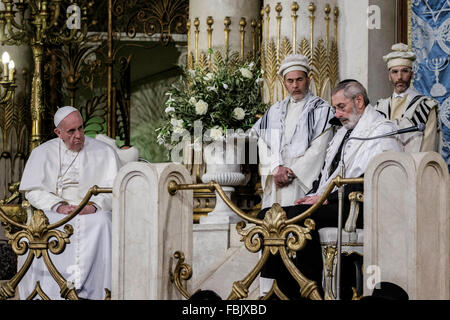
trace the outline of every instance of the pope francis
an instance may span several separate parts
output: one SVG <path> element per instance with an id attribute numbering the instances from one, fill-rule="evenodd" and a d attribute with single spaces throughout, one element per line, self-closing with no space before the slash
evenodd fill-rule
<path id="1" fill-rule="evenodd" d="M 96 139 L 85 137 L 82 116 L 76 108 L 68 106 L 58 109 L 54 116 L 55 132 L 58 137 L 44 143 L 33 150 L 26 164 L 20 185 L 20 189 L 33 207 L 43 210 L 51 223 L 55 223 L 74 210 L 83 198 L 90 187 L 96 185 L 100 187 L 111 188 L 121 164 L 117 154 L 112 147 Z M 79 214 L 69 222 L 74 228 L 74 233 L 62 255 L 49 255 L 56 267 L 66 280 L 72 282 L 79 297 L 87 299 L 105 299 L 105 288 L 110 289 L 111 279 L 111 224 L 112 194 L 101 194 L 91 197 L 90 201 Z M 19 294 L 21 299 L 27 298 L 36 286 L 36 282 L 40 281 L 41 288 L 50 299 L 61 299 L 60 289 L 49 273 L 42 259 L 35 259 L 30 269 L 19 284 Z M 20 268 L 25 257 L 21 256 L 18 263 Z"/>

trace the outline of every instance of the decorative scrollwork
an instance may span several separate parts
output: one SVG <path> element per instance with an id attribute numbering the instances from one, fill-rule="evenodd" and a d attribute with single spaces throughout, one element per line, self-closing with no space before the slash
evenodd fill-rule
<path id="1" fill-rule="evenodd" d="M 308 218 L 325 200 L 334 188 L 343 184 L 363 183 L 363 178 L 355 178 L 345 179 L 337 176 L 328 186 L 318 202 L 298 216 L 288 219 L 286 213 L 277 202 L 267 211 L 263 220 L 247 215 L 234 205 L 226 196 L 220 186 L 212 180 L 209 184 L 179 184 L 173 180 L 168 183 L 168 194 L 175 195 L 178 190 L 203 189 L 216 190 L 219 195 L 230 208 L 240 217 L 257 225 L 245 230 L 246 222 L 242 221 L 237 223 L 236 229 L 247 249 L 252 253 L 261 252 L 260 258 L 256 265 L 247 275 L 244 279 L 233 283 L 232 290 L 227 299 L 229 300 L 242 299 L 248 296 L 249 288 L 268 260 L 269 256 L 279 254 L 286 268 L 299 285 L 302 297 L 317 300 L 322 299 L 316 282 L 308 279 L 299 271 L 289 255 L 290 252 L 295 252 L 303 249 L 308 240 L 312 239 L 310 232 L 316 228 L 315 223 L 312 219 Z M 268 298 L 275 294 L 281 299 L 288 299 L 275 283 L 271 290 L 263 299 Z M 185 297 L 189 296 L 179 283 L 177 287 Z M 178 264 L 184 264 L 184 254 Z M 176 271 L 171 279 L 179 277 Z M 303 220 L 304 227 L 297 224 Z"/>
<path id="2" fill-rule="evenodd" d="M 165 0 L 158 0 L 139 3 L 135 1 L 129 1 L 119 0 L 114 3 L 113 11 L 115 15 L 123 20 L 121 25 L 125 26 L 125 32 L 128 37 L 134 38 L 137 33 L 142 33 L 149 37 L 151 37 L 158 33 L 160 34 L 160 42 L 166 45 L 172 40 L 172 33 L 187 33 L 186 25 L 187 19 L 188 1 L 184 0 L 177 0 L 173 1 Z M 124 16 L 128 9 L 133 9 L 131 14 Z"/>
<path id="3" fill-rule="evenodd" d="M 24 223 L 13 221 L 0 205 L 0 220 L 5 223 L 20 230 L 12 234 L 9 232 L 12 228 L 7 228 L 6 234 L 13 250 L 18 255 L 23 255 L 28 252 L 27 258 L 16 274 L 7 282 L 0 286 L 0 299 L 8 299 L 14 296 L 15 289 L 30 267 L 35 258 L 42 258 L 49 272 L 60 287 L 61 297 L 67 299 L 78 300 L 74 286 L 62 276 L 53 263 L 50 257 L 49 252 L 56 255 L 62 253 L 70 242 L 70 238 L 74 231 L 72 226 L 66 223 L 79 214 L 92 196 L 101 193 L 112 193 L 112 189 L 100 188 L 94 185 L 87 193 L 76 209 L 71 213 L 56 223 L 50 224 L 48 218 L 42 210 L 32 210 L 29 223 L 26 226 Z M 28 298 L 31 299 L 38 295 L 43 299 L 48 299 L 48 297 L 37 282 L 35 289 Z M 64 231 L 56 229 L 64 224 Z M 108 292 L 106 292 L 106 298 L 108 298 Z"/>
<path id="4" fill-rule="evenodd" d="M 176 265 L 174 271 L 170 273 L 171 282 L 175 283 L 175 285 L 182 295 L 187 299 L 191 296 L 188 291 L 184 288 L 182 284 L 182 280 L 189 280 L 192 276 L 192 267 L 184 262 L 185 258 L 183 251 L 176 251 L 174 254 L 174 258 L 178 260 Z"/>
<path id="5" fill-rule="evenodd" d="M 243 230 L 246 225 L 244 221 L 237 222 L 236 228 L 239 235 L 241 235 L 241 241 L 243 241 L 247 249 L 251 252 L 256 253 L 261 249 L 263 244 L 262 239 L 269 236 L 268 232 L 264 228 L 260 227 L 255 227 L 248 230 Z"/>

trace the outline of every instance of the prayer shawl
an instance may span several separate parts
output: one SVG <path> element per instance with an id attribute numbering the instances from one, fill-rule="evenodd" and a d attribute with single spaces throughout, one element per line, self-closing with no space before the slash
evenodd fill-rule
<path id="1" fill-rule="evenodd" d="M 334 115 L 334 111 L 328 103 L 320 98 L 308 93 L 300 116 L 297 121 L 292 137 L 288 142 L 284 135 L 287 109 L 290 102 L 290 96 L 283 100 L 274 104 L 253 126 L 252 132 L 258 139 L 261 181 L 264 193 L 263 195 L 262 208 L 268 207 L 277 202 L 282 206 L 293 205 L 295 200 L 305 195 L 312 188 L 312 183 L 317 177 L 323 164 L 326 146 L 331 138 L 333 133 L 328 122 Z M 290 185 L 277 190 L 273 179 L 272 172 L 279 164 L 292 169 L 296 177 Z"/>
<path id="2" fill-rule="evenodd" d="M 343 154 L 345 169 L 344 178 L 355 178 L 363 175 L 371 159 L 378 154 L 387 151 L 404 151 L 396 136 L 389 137 L 370 140 L 348 140 L 343 149 Z M 397 126 L 392 122 L 387 120 L 369 104 L 365 109 L 363 114 L 355 127 L 351 133 L 349 138 L 354 137 L 372 137 L 388 133 L 397 130 Z M 333 172 L 329 172 L 330 165 L 336 154 L 347 130 L 345 127 L 341 127 L 336 133 L 329 145 L 327 151 L 324 166 L 321 173 L 321 177 L 318 189 L 315 194 L 319 195 L 323 193 L 333 179 L 340 174 L 340 166 Z"/>
<path id="3" fill-rule="evenodd" d="M 438 116 L 438 102 L 429 97 L 421 95 L 411 87 L 406 91 L 407 97 L 405 103 L 399 107 L 406 107 L 400 119 L 390 119 L 391 115 L 391 101 L 395 98 L 391 97 L 377 101 L 375 109 L 382 113 L 386 118 L 396 122 L 397 126 L 401 129 L 416 125 L 419 123 L 427 124 L 424 132 L 414 132 L 402 134 L 398 136 L 404 147 L 405 152 L 417 152 L 434 151 L 439 152 L 441 140 L 440 133 L 440 122 Z"/>
<path id="4" fill-rule="evenodd" d="M 45 199 L 41 199 L 38 203 L 31 203 L 33 206 L 43 210 L 49 210 L 56 204 L 65 200 L 56 195 L 57 185 L 57 181 L 60 163 L 60 138 L 55 138 L 39 146 L 33 150 L 26 164 L 19 189 L 24 192 L 35 190 L 46 191 L 48 194 Z M 118 157 L 113 148 L 106 144 L 90 137 L 85 137 L 85 143 L 78 156 L 82 167 L 80 173 L 78 191 L 78 198 L 83 199 L 89 188 L 95 185 L 100 187 L 111 188 L 113 185 L 115 177 L 121 165 Z M 112 207 L 112 195 L 108 193 L 102 193 L 96 196 L 92 196 L 90 200 L 103 210 L 107 211 L 111 211 Z"/>

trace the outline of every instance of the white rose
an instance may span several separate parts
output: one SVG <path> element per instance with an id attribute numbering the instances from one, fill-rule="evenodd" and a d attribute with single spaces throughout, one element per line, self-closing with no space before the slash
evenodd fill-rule
<path id="1" fill-rule="evenodd" d="M 189 103 L 193 105 L 194 105 L 198 102 L 197 101 L 195 97 L 191 97 L 189 100 Z"/>
<path id="2" fill-rule="evenodd" d="M 233 117 L 238 120 L 243 120 L 245 117 L 245 112 L 242 108 L 238 107 L 233 110 Z"/>
<path id="3" fill-rule="evenodd" d="M 208 104 L 204 101 L 200 99 L 195 105 L 196 114 L 201 115 L 207 114 L 206 113 L 208 109 Z"/>
<path id="4" fill-rule="evenodd" d="M 223 87 L 224 89 L 228 89 L 230 87 L 225 83 L 223 83 Z"/>
<path id="5" fill-rule="evenodd" d="M 165 109 L 165 113 L 174 112 L 175 110 L 176 109 L 170 106 Z"/>
<path id="6" fill-rule="evenodd" d="M 214 75 L 214 74 L 210 72 L 211 73 L 207 73 L 203 78 L 205 81 L 209 81 L 213 79 Z"/>
<path id="7" fill-rule="evenodd" d="M 252 72 L 248 69 L 246 68 L 240 68 L 241 75 L 246 78 L 251 79 L 253 76 Z"/>
<path id="8" fill-rule="evenodd" d="M 222 128 L 218 126 L 214 126 L 214 127 L 210 129 L 210 137 L 215 140 L 219 140 L 219 139 L 223 138 L 223 132 Z"/>

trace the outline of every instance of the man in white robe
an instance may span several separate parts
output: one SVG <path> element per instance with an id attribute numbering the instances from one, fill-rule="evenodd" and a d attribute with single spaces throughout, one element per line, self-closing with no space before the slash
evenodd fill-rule
<path id="1" fill-rule="evenodd" d="M 289 94 L 287 98 L 272 105 L 266 113 L 254 125 L 252 131 L 258 139 L 259 167 L 263 192 L 262 201 L 262 208 L 271 207 L 275 202 L 283 206 L 292 205 L 295 200 L 303 196 L 311 190 L 313 181 L 317 178 L 324 161 L 326 146 L 332 137 L 333 133 L 328 122 L 334 115 L 331 106 L 324 100 L 311 94 L 309 87 L 310 81 L 308 76 L 309 68 L 308 59 L 304 56 L 297 54 L 287 56 L 281 64 L 279 73 L 283 78 L 285 87 Z"/>
<path id="2" fill-rule="evenodd" d="M 43 210 L 49 219 L 50 224 L 57 222 L 73 211 L 85 196 L 89 188 L 95 185 L 111 189 L 115 177 L 121 165 L 119 158 L 112 147 L 101 141 L 84 136 L 82 117 L 78 110 L 72 107 L 58 108 L 54 118 L 55 132 L 58 137 L 44 143 L 33 150 L 25 166 L 19 190 L 25 192 L 25 197 L 33 207 Z M 111 289 L 111 224 L 112 194 L 101 193 L 96 196 L 92 196 L 89 202 L 77 216 L 69 222 L 75 229 L 64 252 L 59 255 L 50 254 L 50 258 L 66 280 L 72 282 L 79 297 L 87 299 L 105 299 L 105 289 Z M 21 299 L 27 298 L 36 286 L 36 281 L 40 281 L 41 288 L 50 299 L 61 299 L 60 288 L 49 273 L 42 259 L 35 259 L 32 266 L 19 284 L 19 294 Z M 19 268 L 23 263 L 25 256 L 19 256 Z"/>
<path id="3" fill-rule="evenodd" d="M 404 146 L 405 152 L 419 152 L 434 151 L 439 152 L 441 143 L 439 118 L 438 117 L 438 102 L 430 97 L 422 95 L 412 87 L 410 85 L 413 78 L 412 64 L 416 57 L 414 53 L 408 50 L 408 46 L 399 42 L 391 47 L 393 51 L 382 58 L 387 63 L 389 80 L 392 84 L 394 88 L 392 96 L 385 99 L 381 99 L 376 103 L 375 108 L 384 114 L 386 118 L 395 121 L 400 129 L 416 125 L 423 122 L 426 126 L 424 132 L 414 132 L 402 134 L 400 138 Z"/>
<path id="4" fill-rule="evenodd" d="M 351 137 L 367 138 L 390 133 L 397 130 L 395 123 L 387 120 L 370 105 L 365 88 L 358 82 L 354 80 L 347 80 L 342 82 L 332 90 L 332 104 L 336 112 L 336 117 L 342 125 L 329 144 L 326 155 L 325 162 L 319 178 L 314 185 L 314 190 L 306 196 L 295 201 L 296 205 L 283 207 L 286 212 L 288 219 L 295 217 L 308 209 L 317 202 L 333 178 L 342 172 L 341 164 L 345 165 L 344 177 L 349 178 L 359 177 L 363 175 L 369 162 L 375 155 L 387 151 L 404 151 L 400 142 L 396 136 L 364 141 L 358 140 L 347 140 Z M 318 208 L 310 217 L 315 221 L 316 227 L 311 233 L 312 238 L 301 251 L 297 251 L 295 264 L 301 273 L 317 283 L 319 293 L 323 294 L 321 286 L 323 265 L 322 264 L 322 252 L 318 234 L 318 230 L 325 227 L 337 227 L 338 200 L 336 188 L 327 199 L 327 203 Z M 271 258 L 270 262 L 263 269 L 262 275 L 275 277 L 279 286 L 283 292 L 292 298 L 299 298 L 299 287 L 295 280 L 290 276 L 277 258 Z M 344 200 L 343 221 L 347 218 L 349 208 L 348 197 L 344 195 Z M 363 227 L 363 216 L 361 212 L 358 217 L 357 227 Z M 358 185 L 354 188 L 349 185 L 346 189 L 346 195 L 351 191 L 358 190 Z M 265 216 L 265 209 L 258 214 L 259 219 Z M 339 161 L 342 152 L 343 162 Z M 348 296 L 348 290 L 344 293 Z"/>
<path id="5" fill-rule="evenodd" d="M 289 94 L 287 98 L 272 105 L 269 109 L 255 124 L 252 129 L 252 134 L 258 138 L 259 169 L 263 191 L 262 200 L 262 209 L 269 208 L 275 203 L 285 206 L 293 205 L 294 201 L 303 196 L 311 190 L 312 184 L 317 177 L 323 164 L 326 147 L 333 134 L 329 121 L 333 116 L 333 111 L 329 103 L 318 97 L 311 94 L 309 87 L 310 81 L 308 75 L 310 70 L 308 60 L 305 56 L 298 54 L 286 56 L 280 67 L 279 73 L 283 78 L 285 87 Z M 260 276 L 260 295 L 264 295 L 271 289 L 273 280 Z"/>

